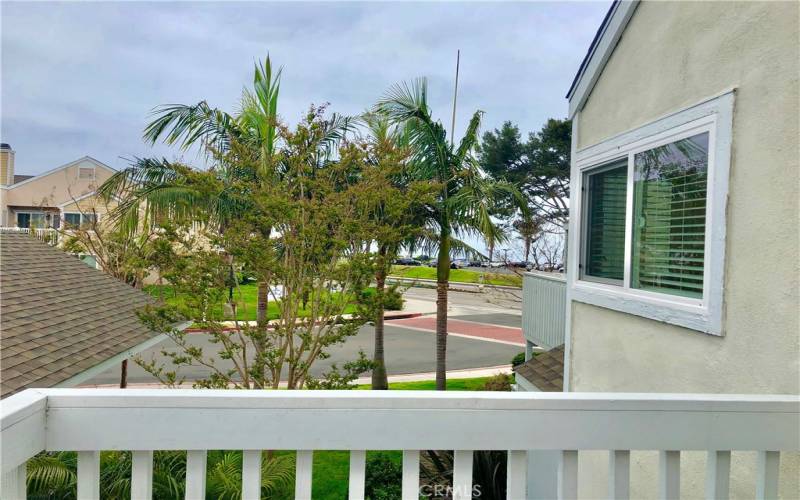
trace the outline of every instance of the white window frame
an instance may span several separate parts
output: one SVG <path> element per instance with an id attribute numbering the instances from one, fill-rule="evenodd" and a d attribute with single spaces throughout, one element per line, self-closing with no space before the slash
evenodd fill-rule
<path id="1" fill-rule="evenodd" d="M 734 91 L 730 90 L 700 103 L 576 152 L 572 170 L 572 192 L 581 195 L 573 197 L 571 209 L 573 216 L 570 246 L 577 251 L 570 252 L 570 264 L 575 272 L 570 273 L 570 293 L 573 300 L 681 326 L 713 335 L 723 335 L 722 323 L 726 220 L 734 96 Z M 699 299 L 631 288 L 634 157 L 637 153 L 705 132 L 709 133 L 708 184 L 707 196 L 703 298 Z M 603 283 L 583 276 L 583 249 L 586 239 L 584 229 L 586 217 L 583 192 L 586 175 L 617 160 L 627 158 L 628 166 L 624 267 L 623 285 Z"/>
<path id="2" fill-rule="evenodd" d="M 83 226 L 86 222 L 86 216 L 83 212 L 69 211 L 63 211 L 61 215 L 62 223 L 66 225 L 66 215 L 79 215 L 80 219 L 80 223 L 79 226 Z M 96 222 L 100 222 L 100 214 L 95 213 Z"/>

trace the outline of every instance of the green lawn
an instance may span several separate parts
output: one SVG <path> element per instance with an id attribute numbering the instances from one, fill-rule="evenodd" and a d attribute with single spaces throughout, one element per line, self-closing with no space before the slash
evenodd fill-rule
<path id="1" fill-rule="evenodd" d="M 495 273 L 488 271 L 479 271 L 464 269 L 451 269 L 450 274 L 450 282 L 476 283 L 522 287 L 522 277 L 515 274 L 507 274 Z M 427 279 L 436 280 L 436 268 L 424 266 L 394 266 L 391 272 L 391 276 L 406 278 Z"/>
<path id="2" fill-rule="evenodd" d="M 257 284 L 244 284 L 234 290 L 234 299 L 237 304 L 237 319 L 244 321 L 256 321 L 257 288 Z M 145 290 L 154 297 L 159 297 L 159 287 L 167 303 L 178 306 L 183 302 L 184 298 L 178 295 L 170 285 L 164 285 L 160 287 L 156 285 L 145 286 Z M 273 319 L 278 318 L 279 314 L 277 302 L 270 300 L 268 304 L 268 318 Z M 218 318 L 222 318 L 222 307 L 221 305 L 213 311 Z M 350 313 L 355 310 L 355 306 L 349 306 L 345 309 L 345 313 Z"/>

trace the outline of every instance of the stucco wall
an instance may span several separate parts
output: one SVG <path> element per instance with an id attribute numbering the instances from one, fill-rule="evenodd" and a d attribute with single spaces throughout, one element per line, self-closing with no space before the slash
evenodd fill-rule
<path id="1" fill-rule="evenodd" d="M 736 86 L 727 230 L 724 337 L 716 337 L 581 303 L 571 304 L 572 368 L 571 388 L 575 391 L 708 392 L 731 393 L 800 393 L 800 276 L 798 188 L 800 184 L 798 129 L 800 70 L 799 3 L 643 2 L 638 8 L 578 118 L 578 144 L 581 149 Z M 646 454 L 632 462 L 634 470 L 634 497 L 654 495 L 655 458 Z M 702 497 L 702 467 L 696 468 L 703 455 L 684 459 L 683 496 Z M 752 496 L 752 456 L 744 454 L 734 460 L 735 493 L 742 497 Z M 800 498 L 797 456 L 784 457 L 782 493 L 785 498 Z M 581 488 L 602 488 L 606 485 L 586 477 Z M 585 462 L 603 466 L 605 457 L 586 457 Z"/>
<path id="2" fill-rule="evenodd" d="M 88 160 L 85 160 L 72 166 L 38 177 L 16 187 L 5 191 L 4 205 L 33 206 L 57 206 L 68 202 L 92 191 L 110 177 L 114 172 L 99 166 Z M 78 179 L 79 167 L 95 167 L 95 179 Z"/>

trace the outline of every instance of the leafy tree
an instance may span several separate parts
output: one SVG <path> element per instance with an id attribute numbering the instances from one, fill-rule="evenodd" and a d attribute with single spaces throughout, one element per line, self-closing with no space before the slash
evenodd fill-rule
<path id="1" fill-rule="evenodd" d="M 394 123 L 403 125 L 411 150 L 410 175 L 413 179 L 434 182 L 439 186 L 435 201 L 426 208 L 427 239 L 438 248 L 437 282 L 436 367 L 437 390 L 446 390 L 447 293 L 449 280 L 451 252 L 478 253 L 457 239 L 462 235 L 485 235 L 494 224 L 491 218 L 493 202 L 504 196 L 515 196 L 515 188 L 506 182 L 489 180 L 482 172 L 474 155 L 479 139 L 478 133 L 482 115 L 481 111 L 474 112 L 464 135 L 457 145 L 447 138 L 446 130 L 440 121 L 434 120 L 427 102 L 427 84 L 425 79 L 418 79 L 412 82 L 393 86 L 376 106 L 376 111 L 383 113 Z"/>
<path id="2" fill-rule="evenodd" d="M 277 127 L 277 102 L 279 93 L 281 69 L 273 73 L 271 62 L 268 55 L 264 63 L 255 63 L 252 88 L 243 90 L 239 112 L 234 115 L 210 106 L 205 100 L 193 105 L 177 104 L 162 105 L 153 111 L 154 119 L 144 130 L 144 139 L 152 144 L 161 140 L 170 145 L 176 145 L 185 150 L 193 146 L 199 146 L 209 159 L 221 182 L 217 192 L 211 192 L 197 184 L 197 175 L 189 169 L 178 164 L 151 159 L 137 160 L 128 168 L 114 175 L 100 187 L 100 192 L 107 197 L 114 195 L 124 196 L 125 200 L 112 214 L 118 224 L 130 231 L 139 228 L 141 215 L 146 214 L 150 224 L 155 225 L 168 218 L 182 217 L 223 230 L 251 207 L 246 197 L 232 198 L 230 194 L 231 186 L 242 179 L 243 175 L 268 178 L 276 141 Z M 229 162 L 237 160 L 230 150 L 233 143 L 245 146 L 257 160 L 259 168 L 246 171 L 237 168 Z M 269 276 L 259 276 L 257 319 L 262 322 L 266 321 Z M 264 228 L 268 235 L 272 228 Z"/>
<path id="3" fill-rule="evenodd" d="M 143 318 L 155 331 L 167 331 L 180 350 L 163 352 L 175 366 L 203 366 L 210 372 L 206 378 L 193 382 L 197 387 L 277 388 L 283 378 L 290 389 L 346 387 L 371 365 L 363 358 L 343 366 L 344 372 L 334 368 L 321 380 L 314 380 L 309 371 L 317 360 L 327 358 L 329 348 L 355 334 L 366 319 L 360 314 L 346 321 L 342 318 L 350 303 L 368 286 L 373 269 L 364 241 L 369 237 L 368 214 L 361 208 L 373 192 L 370 185 L 363 182 L 364 154 L 359 148 L 346 145 L 337 148 L 343 127 L 338 119 L 326 119 L 323 108 L 312 108 L 294 130 L 279 126 L 276 149 L 265 175 L 252 173 L 262 167 L 258 153 L 234 140 L 226 164 L 240 171 L 235 180 L 220 179 L 215 171 L 193 172 L 193 186 L 204 199 L 224 189 L 231 200 L 246 198 L 251 207 L 229 222 L 224 232 L 219 233 L 184 225 L 172 228 L 166 223 L 161 236 L 169 241 L 175 255 L 164 259 L 164 275 L 185 300 L 177 307 L 164 306 L 144 313 Z M 259 322 L 255 325 L 235 322 L 234 332 L 226 332 L 222 320 L 235 317 L 239 304 L 226 296 L 231 269 L 241 265 L 260 276 L 270 275 L 279 286 L 269 289 L 279 309 L 278 319 L 269 324 Z M 191 344 L 183 333 L 169 327 L 180 317 L 189 319 L 208 332 L 219 351 L 211 355 Z M 142 366 L 168 386 L 182 383 L 178 371 L 140 359 Z"/>
<path id="4" fill-rule="evenodd" d="M 81 254 L 91 254 L 96 260 L 101 270 L 113 277 L 136 288 L 141 288 L 148 272 L 150 258 L 154 252 L 153 241 L 154 235 L 152 231 L 144 229 L 131 233 L 100 221 L 94 208 L 80 210 L 86 222 L 78 226 L 65 225 L 59 231 L 62 237 L 62 249 L 68 253 Z"/>

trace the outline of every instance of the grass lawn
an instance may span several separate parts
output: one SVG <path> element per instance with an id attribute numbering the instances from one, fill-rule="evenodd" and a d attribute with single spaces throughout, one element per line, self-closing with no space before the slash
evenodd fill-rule
<path id="1" fill-rule="evenodd" d="M 244 321 L 255 321 L 257 310 L 257 286 L 256 283 L 241 285 L 234 292 L 234 299 L 237 303 L 237 319 Z M 178 306 L 183 302 L 183 298 L 175 293 L 172 287 L 168 285 L 164 285 L 160 287 L 157 285 L 149 285 L 144 288 L 152 297 L 159 297 L 159 287 L 161 289 L 166 302 L 170 304 Z M 277 303 L 271 297 L 268 306 L 268 318 L 273 319 L 278 318 L 279 314 Z M 222 318 L 222 307 L 221 305 L 214 311 L 218 318 Z M 345 313 L 350 313 L 355 310 L 355 306 L 349 306 L 345 309 Z"/>
<path id="2" fill-rule="evenodd" d="M 475 283 L 480 283 L 521 287 L 522 285 L 522 277 L 515 274 L 507 274 L 495 273 L 488 271 L 478 271 L 466 269 L 451 269 L 450 274 L 450 279 L 452 282 Z M 436 280 L 436 268 L 424 266 L 393 266 L 391 276 L 406 278 L 427 279 Z"/>

